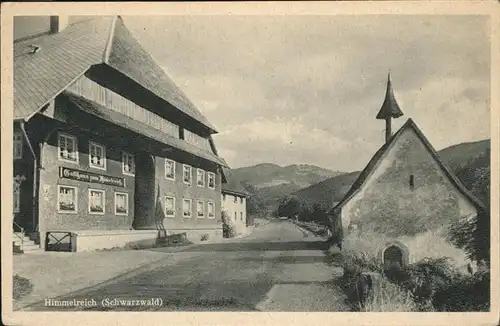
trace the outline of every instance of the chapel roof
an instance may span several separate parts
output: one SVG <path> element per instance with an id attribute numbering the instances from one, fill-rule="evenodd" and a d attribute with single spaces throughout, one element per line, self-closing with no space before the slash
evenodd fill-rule
<path id="1" fill-rule="evenodd" d="M 333 207 L 330 212 L 336 211 L 342 207 L 346 203 L 358 192 L 365 183 L 369 177 L 378 166 L 393 145 L 405 130 L 412 129 L 428 151 L 447 177 L 457 189 L 475 205 L 480 208 L 484 208 L 484 204 L 465 188 L 465 187 L 451 171 L 446 164 L 443 163 L 437 152 L 422 132 L 410 117 L 403 126 L 385 143 L 380 147 L 362 171 L 342 200 Z"/>

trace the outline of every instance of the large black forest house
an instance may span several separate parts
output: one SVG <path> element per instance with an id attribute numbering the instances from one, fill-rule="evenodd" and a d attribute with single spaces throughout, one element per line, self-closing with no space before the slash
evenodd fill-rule
<path id="1" fill-rule="evenodd" d="M 216 237 L 222 237 L 221 216 L 221 168 L 227 164 L 218 156 L 212 137 L 216 129 L 181 91 L 132 35 L 121 17 L 35 17 L 16 17 L 14 24 L 14 105 L 13 109 L 14 139 L 14 187 L 13 191 L 14 241 L 23 245 L 25 251 L 53 247 L 59 242 L 71 241 L 70 250 L 78 251 L 121 246 L 131 241 L 157 237 L 159 232 L 170 234 L 185 233 L 194 239 L 206 234 Z M 40 244 L 35 245 L 28 237 Z"/>

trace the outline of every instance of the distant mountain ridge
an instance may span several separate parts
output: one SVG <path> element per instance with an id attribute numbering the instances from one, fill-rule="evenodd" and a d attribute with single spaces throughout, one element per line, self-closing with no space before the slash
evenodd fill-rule
<path id="1" fill-rule="evenodd" d="M 257 206 L 262 210 L 270 211 L 276 208 L 280 199 L 298 190 L 312 185 L 334 176 L 344 174 L 344 172 L 334 171 L 313 165 L 305 164 L 294 164 L 285 166 L 281 166 L 271 163 L 263 163 L 252 166 L 232 169 L 232 173 L 245 187 L 251 195 L 249 202 L 250 206 Z M 254 207 L 249 208 L 251 211 Z"/>
<path id="2" fill-rule="evenodd" d="M 252 166 L 232 169 L 232 172 L 239 180 L 256 188 L 261 188 L 286 184 L 297 185 L 300 189 L 319 182 L 336 175 L 343 174 L 343 172 L 335 171 L 308 164 L 294 164 L 283 167 L 272 163 L 262 163 Z"/>

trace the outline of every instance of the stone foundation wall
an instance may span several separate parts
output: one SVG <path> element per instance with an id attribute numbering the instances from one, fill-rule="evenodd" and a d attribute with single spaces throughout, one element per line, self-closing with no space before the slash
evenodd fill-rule
<path id="1" fill-rule="evenodd" d="M 74 245 L 76 245 L 76 252 L 90 251 L 100 249 L 110 249 L 116 247 L 124 247 L 127 243 L 141 240 L 154 239 L 158 236 L 158 230 L 141 230 L 127 231 L 117 230 L 115 231 L 78 231 L 74 232 Z"/>

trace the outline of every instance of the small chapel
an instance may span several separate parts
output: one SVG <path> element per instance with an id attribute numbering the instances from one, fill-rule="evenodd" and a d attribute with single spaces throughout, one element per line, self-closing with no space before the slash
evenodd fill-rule
<path id="1" fill-rule="evenodd" d="M 332 223 L 332 230 L 341 247 L 346 236 L 355 231 L 361 238 L 365 234 L 375 234 L 384 241 L 382 246 L 373 245 L 373 249 L 385 265 L 396 260 L 401 267 L 412 262 L 412 252 L 423 248 L 415 248 L 419 241 L 413 241 L 417 236 L 427 232 L 432 232 L 445 238 L 445 230 L 447 226 L 464 218 L 474 218 L 483 207 L 482 203 L 472 195 L 441 160 L 432 145 L 413 120 L 409 118 L 400 129 L 392 133 L 392 119 L 397 119 L 404 115 L 395 97 L 389 71 L 385 98 L 376 119 L 385 120 L 385 141 L 372 157 L 343 199 L 332 208 L 329 213 Z M 438 247 L 424 250 L 439 251 Z"/>

